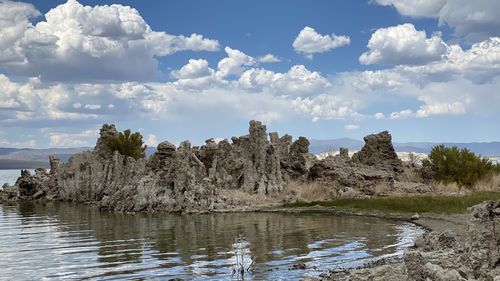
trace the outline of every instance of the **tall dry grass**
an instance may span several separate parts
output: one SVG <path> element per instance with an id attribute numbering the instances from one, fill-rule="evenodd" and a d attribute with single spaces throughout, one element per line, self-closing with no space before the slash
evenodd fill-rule
<path id="1" fill-rule="evenodd" d="M 417 168 L 416 168 L 412 166 L 405 166 L 403 170 L 403 174 L 401 175 L 401 179 L 402 181 L 413 182 L 422 182 L 422 178 L 420 173 Z"/>
<path id="2" fill-rule="evenodd" d="M 227 202 L 228 203 L 235 206 L 259 206 L 279 204 L 286 202 L 294 202 L 296 201 L 309 202 L 330 200 L 339 197 L 339 191 L 335 187 L 329 186 L 316 182 L 309 182 L 305 183 L 301 182 L 291 182 L 285 186 L 283 191 L 267 195 L 255 194 L 251 194 L 242 190 L 233 189 L 225 190 L 223 194 Z"/>
<path id="3" fill-rule="evenodd" d="M 283 202 L 278 198 L 271 196 L 267 196 L 259 194 L 251 194 L 246 192 L 242 190 L 233 189 L 224 190 L 224 196 L 228 202 L 232 205 L 237 206 L 258 206 L 275 204 Z"/>
<path id="4" fill-rule="evenodd" d="M 432 182 L 431 185 L 436 193 L 447 194 L 453 194 L 457 193 L 464 194 L 474 192 L 496 192 L 500 191 L 500 174 L 490 173 L 481 179 L 471 187 L 460 187 L 457 183 L 453 182 L 449 183 L 445 183 L 437 181 Z"/>
<path id="5" fill-rule="evenodd" d="M 297 201 L 312 202 L 317 201 L 321 201 L 330 200 L 339 196 L 339 190 L 334 186 L 328 186 L 324 184 L 317 182 L 305 182 L 307 183 L 299 182 L 290 182 L 286 187 L 285 194 L 287 194 Z"/>
<path id="6" fill-rule="evenodd" d="M 457 183 L 453 182 L 449 183 L 446 183 L 438 181 L 435 181 L 429 184 L 433 188 L 434 192 L 442 194 L 451 194 L 462 193 L 468 191 L 465 189 L 460 187 Z"/>
<path id="7" fill-rule="evenodd" d="M 500 174 L 496 173 L 491 173 L 484 177 L 475 184 L 472 189 L 475 191 L 500 191 Z"/>

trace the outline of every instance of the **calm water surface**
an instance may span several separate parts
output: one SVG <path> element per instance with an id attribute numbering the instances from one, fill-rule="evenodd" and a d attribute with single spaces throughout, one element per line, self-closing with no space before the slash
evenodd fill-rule
<path id="1" fill-rule="evenodd" d="M 413 243 L 414 236 L 422 231 L 412 224 L 380 219 L 316 214 L 239 213 L 198 215 L 176 215 L 172 214 L 150 215 L 126 215 L 101 212 L 88 207 L 79 205 L 55 203 L 42 205 L 28 204 L 0 205 L 0 280 L 58 279 L 63 280 L 118 280 L 127 279 L 142 280 L 180 278 L 187 280 L 236 280 L 239 276 L 231 274 L 236 262 L 241 261 L 250 270 L 244 274 L 245 280 L 296 280 L 301 277 L 318 275 L 323 270 L 357 265 L 381 256 L 401 254 L 402 250 Z M 307 269 L 293 270 L 289 269 L 300 262 L 306 263 Z"/>
<path id="2" fill-rule="evenodd" d="M 21 170 L 19 169 L 0 169 L 0 190 L 4 183 L 8 183 L 10 185 L 14 185 L 14 184 L 19 176 L 20 176 Z M 34 169 L 28 169 L 32 175 L 33 173 L 34 175 Z"/>

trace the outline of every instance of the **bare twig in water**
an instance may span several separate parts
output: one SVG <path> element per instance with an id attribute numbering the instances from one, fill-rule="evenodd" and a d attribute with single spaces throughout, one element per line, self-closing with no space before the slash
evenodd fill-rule
<path id="1" fill-rule="evenodd" d="M 235 280 L 244 280 L 245 274 L 245 272 L 250 273 L 254 263 L 252 260 L 249 265 L 245 267 L 245 251 L 244 242 L 245 240 L 243 239 L 241 233 L 235 240 L 234 252 L 236 260 L 235 264 L 233 265 L 232 272 L 232 276 L 231 278 Z"/>

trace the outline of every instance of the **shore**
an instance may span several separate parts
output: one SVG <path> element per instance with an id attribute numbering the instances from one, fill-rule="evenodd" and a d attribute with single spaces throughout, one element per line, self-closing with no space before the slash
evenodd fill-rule
<path id="1" fill-rule="evenodd" d="M 494 226 L 500 222 L 500 201 L 486 201 L 472 207 L 465 213 L 448 214 L 428 213 L 419 214 L 418 219 L 407 213 L 389 213 L 377 211 L 370 212 L 339 208 L 327 208 L 319 206 L 297 208 L 290 210 L 282 208 L 271 210 L 297 213 L 304 212 L 319 212 L 335 214 L 378 217 L 382 218 L 409 221 L 428 230 L 422 237 L 417 237 L 414 247 L 408 248 L 402 257 L 383 259 L 362 266 L 357 268 L 339 269 L 321 273 L 318 278 L 306 278 L 302 281 L 318 281 L 343 280 L 347 281 L 400 280 L 481 280 L 496 281 L 500 280 L 500 270 L 499 263 L 500 259 L 499 248 L 500 237 Z"/>

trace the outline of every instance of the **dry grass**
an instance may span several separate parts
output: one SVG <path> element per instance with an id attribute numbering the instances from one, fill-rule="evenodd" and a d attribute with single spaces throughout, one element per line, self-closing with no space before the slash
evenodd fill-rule
<path id="1" fill-rule="evenodd" d="M 445 183 L 437 181 L 430 183 L 436 193 L 445 194 L 454 194 L 458 193 L 463 194 L 474 192 L 495 192 L 500 191 L 500 174 L 492 173 L 484 177 L 471 187 L 469 188 L 464 187 L 460 188 L 458 184 L 453 182 L 451 183 Z"/>
<path id="2" fill-rule="evenodd" d="M 480 180 L 474 185 L 472 189 L 476 191 L 500 191 L 500 174 L 496 173 L 491 173 Z"/>
<path id="3" fill-rule="evenodd" d="M 418 170 L 414 167 L 410 166 L 405 166 L 407 167 L 404 167 L 403 173 L 401 177 L 402 181 L 413 182 L 421 182 L 422 180 L 421 176 Z"/>
<path id="4" fill-rule="evenodd" d="M 308 202 L 329 200 L 334 198 L 338 196 L 338 191 L 335 187 L 327 186 L 323 184 L 316 182 L 301 183 L 299 182 L 290 182 L 286 188 L 286 192 L 285 193 L 297 200 L 302 201 Z"/>
<path id="5" fill-rule="evenodd" d="M 274 204 L 281 202 L 279 199 L 271 196 L 266 196 L 258 194 L 250 194 L 242 190 L 230 189 L 224 191 L 224 195 L 227 201 L 231 202 L 231 205 L 238 206 L 254 206 Z"/>
<path id="6" fill-rule="evenodd" d="M 435 193 L 447 194 L 449 193 L 454 194 L 459 193 L 463 191 L 465 191 L 465 189 L 461 189 L 459 185 L 458 184 L 454 182 L 450 183 L 445 183 L 437 181 L 435 182 L 433 182 L 429 185 L 431 185 Z"/>
<path id="7" fill-rule="evenodd" d="M 333 187 L 329 187 L 316 182 L 306 183 L 292 182 L 287 185 L 283 191 L 269 195 L 251 194 L 242 190 L 230 189 L 232 190 L 225 190 L 223 194 L 228 203 L 235 206 L 259 206 L 281 204 L 284 202 L 293 202 L 298 201 L 307 202 L 331 200 L 337 197 L 338 191 Z"/>
<path id="8" fill-rule="evenodd" d="M 374 195 L 386 195 L 391 192 L 391 188 L 387 182 L 381 182 L 377 184 L 376 184 L 373 189 Z"/>

